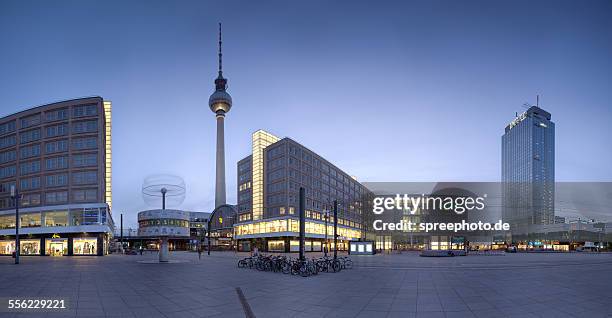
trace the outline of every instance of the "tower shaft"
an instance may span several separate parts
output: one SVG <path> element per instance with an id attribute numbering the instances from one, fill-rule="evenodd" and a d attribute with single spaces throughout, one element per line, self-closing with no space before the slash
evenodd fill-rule
<path id="1" fill-rule="evenodd" d="M 216 115 L 217 127 L 216 152 L 216 172 L 215 195 L 215 208 L 220 206 L 226 204 L 226 198 L 225 175 L 225 162 L 224 139 L 224 115 Z"/>

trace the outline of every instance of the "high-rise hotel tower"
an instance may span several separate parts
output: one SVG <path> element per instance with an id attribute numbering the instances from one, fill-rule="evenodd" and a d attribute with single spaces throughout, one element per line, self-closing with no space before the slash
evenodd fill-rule
<path id="1" fill-rule="evenodd" d="M 502 213 L 504 221 L 510 223 L 512 232 L 520 231 L 533 224 L 554 224 L 555 172 L 555 125 L 551 120 L 551 114 L 537 106 L 531 106 L 527 111 L 519 115 L 509 124 L 505 128 L 505 132 L 502 138 L 502 186 L 503 208 Z"/>

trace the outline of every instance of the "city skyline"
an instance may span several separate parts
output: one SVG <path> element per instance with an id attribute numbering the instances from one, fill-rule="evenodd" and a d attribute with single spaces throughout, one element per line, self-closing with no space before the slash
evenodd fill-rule
<path id="1" fill-rule="evenodd" d="M 226 147 L 228 203 L 236 203 L 236 162 L 250 151 L 250 133 L 264 128 L 280 136 L 292 136 L 362 181 L 500 181 L 501 135 L 512 114 L 523 111 L 522 102 L 534 102 L 536 93 L 542 95 L 542 107 L 554 114 L 558 125 L 556 149 L 557 181 L 610 181 L 612 170 L 606 163 L 612 154 L 605 137 L 612 134 L 609 124 L 612 112 L 607 105 L 612 96 L 606 89 L 612 82 L 609 57 L 612 47 L 603 37 L 611 35 L 604 2 L 599 14 L 591 4 L 588 14 L 575 12 L 579 4 L 560 6 L 556 15 L 542 13 L 543 7 L 534 5 L 519 18 L 512 15 L 519 9 L 501 6 L 494 16 L 503 23 L 492 30 L 482 31 L 491 18 L 461 7 L 473 21 L 450 21 L 432 5 L 393 6 L 411 16 L 406 23 L 403 16 L 388 14 L 393 8 L 375 8 L 372 20 L 360 20 L 367 15 L 361 3 L 353 4 L 346 17 L 324 27 L 301 18 L 291 28 L 284 25 L 294 17 L 281 5 L 282 18 L 268 25 L 250 29 L 247 24 L 274 15 L 265 11 L 267 4 L 253 9 L 253 17 L 216 7 L 212 4 L 186 3 L 171 14 L 164 15 L 163 6 L 148 7 L 136 21 L 128 20 L 140 6 L 131 2 L 102 23 L 88 17 L 108 14 L 112 4 L 84 4 L 62 9 L 60 16 L 74 16 L 74 23 L 92 23 L 92 29 L 76 30 L 72 24 L 59 22 L 51 5 L 0 4 L 0 25 L 4 31 L 16 27 L 20 32 L 0 31 L 7 48 L 0 55 L 5 62 L 0 77 L 3 116 L 55 100 L 70 99 L 85 95 L 98 95 L 113 102 L 114 215 L 125 213 L 129 223 L 145 206 L 139 191 L 144 177 L 164 171 L 183 176 L 187 184 L 187 199 L 183 209 L 212 212 L 214 197 L 214 123 L 207 104 L 216 69 L 217 22 L 224 22 L 224 64 L 227 77 L 232 79 L 230 90 L 238 106 L 227 122 Z M 587 157 L 575 150 L 586 146 L 597 151 Z M 343 9 L 332 6 L 324 16 L 336 17 Z M 43 19 L 45 28 L 27 26 L 34 19 Z M 323 4 L 300 4 L 302 10 L 315 10 Z M 563 18 L 573 17 L 578 26 L 564 26 Z M 529 29 L 519 22 L 538 16 Z M 570 37 L 554 38 L 559 30 L 571 33 Z M 459 43 L 452 37 L 461 35 L 469 45 Z M 94 38 L 102 45 L 84 48 Z M 457 25 L 464 28 L 441 37 Z M 455 52 L 450 64 L 447 51 Z M 419 12 L 432 19 L 417 18 Z M 132 160 L 139 155 L 147 161 Z"/>

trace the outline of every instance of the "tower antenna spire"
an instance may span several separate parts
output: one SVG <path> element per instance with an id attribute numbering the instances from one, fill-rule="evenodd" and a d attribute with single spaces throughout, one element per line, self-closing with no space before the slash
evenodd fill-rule
<path id="1" fill-rule="evenodd" d="M 220 22 L 219 25 L 219 38 L 218 59 L 219 59 L 218 63 L 219 63 L 218 67 L 219 77 L 222 77 L 222 27 Z"/>
<path id="2" fill-rule="evenodd" d="M 536 99 L 536 106 L 539 107 L 539 94 L 537 94 Z"/>

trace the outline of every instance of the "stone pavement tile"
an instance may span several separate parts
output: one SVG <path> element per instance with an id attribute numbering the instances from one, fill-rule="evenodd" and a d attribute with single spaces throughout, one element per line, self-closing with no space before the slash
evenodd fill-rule
<path id="1" fill-rule="evenodd" d="M 388 312 L 384 311 L 373 311 L 363 310 L 355 317 L 360 318 L 386 318 L 388 314 Z"/>
<path id="2" fill-rule="evenodd" d="M 416 312 L 398 311 L 393 311 L 388 313 L 387 318 L 415 318 L 416 316 Z"/>
<path id="3" fill-rule="evenodd" d="M 387 295 L 381 295 L 379 294 L 371 299 L 369 303 L 371 304 L 374 303 L 382 303 L 389 304 L 393 302 L 394 298 L 393 296 Z"/>
<path id="4" fill-rule="evenodd" d="M 477 317 L 480 318 L 495 318 L 502 317 L 503 313 L 498 310 L 493 308 L 493 309 L 476 310 L 472 310 L 473 314 Z"/>
<path id="5" fill-rule="evenodd" d="M 475 318 L 476 316 L 470 311 L 445 311 L 445 314 L 446 318 Z"/>
<path id="6" fill-rule="evenodd" d="M 189 311 L 193 313 L 199 317 L 209 317 L 222 314 L 232 314 L 238 312 L 242 313 L 244 316 L 244 312 L 242 308 L 243 307 L 237 308 L 231 308 L 233 307 L 226 308 L 220 309 L 222 308 L 207 307 Z"/>
<path id="7" fill-rule="evenodd" d="M 361 310 L 359 309 L 350 309 L 334 308 L 336 309 L 331 309 L 325 316 L 325 318 L 345 318 L 354 317 L 358 315 Z"/>
<path id="8" fill-rule="evenodd" d="M 78 301 L 77 304 L 77 309 L 102 309 L 102 303 L 99 301 Z"/>
<path id="9" fill-rule="evenodd" d="M 107 312 L 105 313 L 107 318 L 136 318 L 136 315 L 130 312 L 118 312 L 120 313 L 114 312 Z"/>
<path id="10" fill-rule="evenodd" d="M 484 301 L 475 301 L 471 302 L 466 302 L 466 304 L 472 311 L 477 310 L 482 310 L 491 309 L 495 308 L 489 303 Z"/>
<path id="11" fill-rule="evenodd" d="M 412 299 L 417 300 L 415 299 L 419 296 L 418 295 L 415 291 L 414 293 L 400 293 L 396 294 L 395 299 Z"/>
<path id="12" fill-rule="evenodd" d="M 48 312 L 43 316 L 48 317 L 56 318 L 63 317 L 75 317 L 77 313 L 77 310 L 75 309 L 66 309 L 68 310 L 56 311 L 50 311 Z"/>
<path id="13" fill-rule="evenodd" d="M 318 313 L 312 313 L 300 312 L 296 312 L 293 316 L 289 315 L 281 316 L 284 317 L 305 318 L 324 318 L 325 316 Z"/>
<path id="14" fill-rule="evenodd" d="M 612 317 L 612 312 L 610 311 L 589 311 L 582 313 L 585 314 L 581 317 L 591 317 L 595 318 Z"/>
<path id="15" fill-rule="evenodd" d="M 416 308 L 417 312 L 432 312 L 441 311 L 443 310 L 440 302 L 438 298 L 436 297 L 423 297 L 419 296 L 417 300 L 417 306 Z"/>
<path id="16" fill-rule="evenodd" d="M 417 308 L 416 303 L 416 301 L 400 301 L 396 300 L 391 306 L 390 311 L 402 311 L 407 312 L 405 311 L 412 312 L 416 312 Z"/>
<path id="17" fill-rule="evenodd" d="M 575 317 L 574 315 L 554 309 L 542 310 L 533 310 L 533 312 L 530 308 L 530 312 L 542 318 L 564 318 Z M 590 317 L 592 316 L 586 315 L 582 316 L 585 317 Z"/>
<path id="18" fill-rule="evenodd" d="M 441 300 L 441 305 L 444 311 L 469 311 L 470 309 L 463 301 L 459 300 L 450 301 L 446 300 Z"/>
<path id="19" fill-rule="evenodd" d="M 368 311 L 383 311 L 387 312 L 390 311 L 392 304 L 390 303 L 368 303 L 363 309 L 363 310 Z"/>
<path id="20" fill-rule="evenodd" d="M 164 315 L 160 312 L 154 308 L 132 308 L 132 313 L 138 318 L 153 318 L 164 317 Z"/>
<path id="21" fill-rule="evenodd" d="M 541 317 L 533 313 L 526 313 L 524 314 L 510 314 L 505 316 L 505 317 L 512 318 L 537 318 Z"/>
<path id="22" fill-rule="evenodd" d="M 416 314 L 416 318 L 445 318 L 445 313 L 440 311 L 441 312 L 417 312 Z"/>
<path id="23" fill-rule="evenodd" d="M 235 310 L 223 312 L 224 313 L 219 313 L 211 315 L 204 315 L 203 317 L 225 318 L 245 318 L 245 314 L 243 310 L 242 309 L 239 311 Z"/>
<path id="24" fill-rule="evenodd" d="M 311 314 L 323 317 L 329 312 L 330 312 L 332 308 L 323 306 L 311 306 L 309 307 L 304 309 L 303 312 L 307 314 Z"/>
<path id="25" fill-rule="evenodd" d="M 101 309 L 77 309 L 77 317 L 104 317 L 106 316 L 103 310 Z"/>

